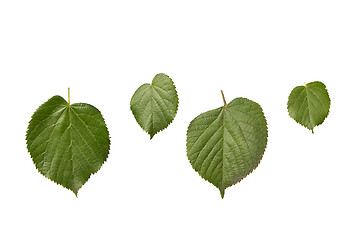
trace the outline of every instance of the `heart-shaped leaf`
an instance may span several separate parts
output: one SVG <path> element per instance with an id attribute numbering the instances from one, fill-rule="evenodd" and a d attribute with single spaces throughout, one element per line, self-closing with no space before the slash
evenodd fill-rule
<path id="1" fill-rule="evenodd" d="M 91 174 L 97 172 L 105 161 L 108 155 L 110 147 L 109 133 L 104 120 L 99 110 L 89 104 L 81 103 L 76 103 L 71 105 L 59 96 L 54 96 L 39 107 L 35 112 L 30 120 L 26 136 L 28 150 L 38 171 L 46 177 L 72 191 L 77 195 L 78 191 L 89 178 Z"/>
<path id="2" fill-rule="evenodd" d="M 298 86 L 293 89 L 289 96 L 287 106 L 290 117 L 300 124 L 304 126 L 313 132 L 314 127 L 320 125 L 325 119 L 328 116 L 330 107 L 330 98 L 325 86 L 322 82 L 317 81 L 306 84 L 303 86 Z"/>
<path id="3" fill-rule="evenodd" d="M 136 120 L 143 130 L 149 133 L 151 140 L 155 134 L 164 129 L 172 122 L 176 115 L 178 107 L 178 96 L 173 82 L 170 77 L 162 73 L 155 76 L 151 84 L 146 83 L 142 85 L 137 89 L 132 97 L 130 104 L 130 107 Z"/>
<path id="4" fill-rule="evenodd" d="M 187 155 L 193 168 L 198 172 L 200 176 L 214 185 L 220 190 L 221 196 L 223 199 L 226 188 L 239 182 L 256 168 L 261 160 L 265 150 L 267 142 L 267 124 L 262 109 L 259 104 L 245 98 L 236 98 L 227 105 L 223 96 L 224 106 L 201 114 L 191 121 L 187 131 Z"/>

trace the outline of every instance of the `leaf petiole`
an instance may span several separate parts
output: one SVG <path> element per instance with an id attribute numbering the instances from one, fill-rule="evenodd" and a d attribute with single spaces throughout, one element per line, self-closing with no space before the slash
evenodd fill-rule
<path id="1" fill-rule="evenodd" d="M 227 105 L 224 95 L 222 89 L 221 92 L 224 104 L 224 107 L 228 106 Z"/>
<path id="2" fill-rule="evenodd" d="M 70 107 L 70 88 L 68 86 L 68 104 Z"/>

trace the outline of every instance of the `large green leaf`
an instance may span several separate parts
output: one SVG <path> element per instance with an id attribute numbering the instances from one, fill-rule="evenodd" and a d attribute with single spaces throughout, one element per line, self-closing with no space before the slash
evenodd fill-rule
<path id="1" fill-rule="evenodd" d="M 322 82 L 317 81 L 306 84 L 303 86 L 298 86 L 293 89 L 289 96 L 287 106 L 289 114 L 295 121 L 304 126 L 313 132 L 314 127 L 320 125 L 325 119 L 328 116 L 330 107 L 330 98 L 325 86 Z"/>
<path id="2" fill-rule="evenodd" d="M 267 142 L 267 124 L 262 109 L 259 104 L 245 98 L 236 98 L 227 105 L 224 97 L 224 106 L 201 114 L 191 121 L 187 131 L 187 155 L 193 168 L 198 172 L 200 176 L 214 185 L 220 190 L 221 196 L 223 199 L 226 188 L 240 181 L 255 169 L 258 165 L 264 153 Z"/>
<path id="3" fill-rule="evenodd" d="M 110 147 L 109 133 L 104 120 L 99 110 L 89 104 L 81 103 L 76 103 L 71 105 L 59 96 L 54 96 L 39 107 L 35 112 L 30 120 L 26 136 L 28 150 L 38 171 L 46 177 L 72 191 L 77 195 L 78 191 L 82 186 L 89 179 L 90 175 L 98 171 L 107 158 Z"/>
<path id="4" fill-rule="evenodd" d="M 155 76 L 151 84 L 146 83 L 142 85 L 137 89 L 132 97 L 130 104 L 130 107 L 136 120 L 143 130 L 150 134 L 150 140 L 158 132 L 166 128 L 174 119 L 178 108 L 178 96 L 173 81 L 167 75 L 160 73 Z"/>

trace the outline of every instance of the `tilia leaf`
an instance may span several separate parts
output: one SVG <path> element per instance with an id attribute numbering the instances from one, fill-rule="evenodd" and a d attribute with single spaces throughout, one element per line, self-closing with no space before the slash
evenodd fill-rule
<path id="1" fill-rule="evenodd" d="M 325 86 L 322 82 L 317 81 L 306 84 L 303 86 L 298 86 L 293 89 L 289 96 L 287 106 L 290 117 L 300 124 L 304 126 L 313 132 L 314 127 L 320 125 L 325 119 L 328 116 L 330 107 L 330 98 Z"/>
<path id="2" fill-rule="evenodd" d="M 198 172 L 200 176 L 214 185 L 220 190 L 221 196 L 223 199 L 226 188 L 239 182 L 257 167 L 264 153 L 266 147 L 268 134 L 266 120 L 260 105 L 252 101 L 245 98 L 236 98 L 227 105 L 223 96 L 224 102 L 224 106 L 206 112 L 201 114 L 191 121 L 187 131 L 187 155 L 193 168 Z"/>
<path id="3" fill-rule="evenodd" d="M 132 97 L 130 104 L 130 107 L 136 120 L 143 130 L 147 132 L 150 136 L 151 140 L 155 134 L 164 129 L 174 120 L 178 107 L 178 96 L 173 82 L 170 77 L 162 73 L 155 76 L 151 84 L 146 83 L 142 85 L 137 89 Z"/>
<path id="4" fill-rule="evenodd" d="M 61 96 L 54 96 L 47 101 L 38 108 L 33 115 L 29 123 L 28 129 L 26 134 L 27 148 L 38 171 L 46 177 L 72 191 L 77 195 L 78 191 L 86 182 L 93 173 L 97 172 L 105 161 L 108 155 L 110 147 L 109 133 L 104 120 L 99 110 L 89 104 L 83 103 L 76 103 L 70 105 L 70 101 L 66 102 Z"/>

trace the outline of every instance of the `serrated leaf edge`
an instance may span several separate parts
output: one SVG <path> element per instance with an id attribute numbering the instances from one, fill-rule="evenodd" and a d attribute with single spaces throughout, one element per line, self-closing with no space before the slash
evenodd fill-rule
<path id="1" fill-rule="evenodd" d="M 223 190 L 215 186 L 220 192 L 221 198 L 223 199 L 225 194 L 225 190 L 230 187 L 235 185 L 240 182 L 249 175 L 255 170 L 256 170 L 260 163 L 265 153 L 268 141 L 266 141 L 264 148 L 264 152 L 262 153 L 260 158 L 256 166 L 252 169 L 244 176 L 234 183 L 229 186 L 225 187 Z M 245 99 L 254 103 L 258 105 L 259 106 L 261 111 L 264 116 L 265 121 L 266 125 L 265 124 L 266 135 L 267 137 L 265 138 L 268 138 L 268 132 L 267 121 L 265 117 L 265 115 L 262 108 L 260 104 L 247 98 L 241 97 L 240 97 L 232 100 L 229 104 L 233 101 L 237 99 Z M 216 110 L 220 108 L 223 108 L 227 106 L 223 106 L 218 108 L 213 109 L 203 112 L 198 115 L 189 123 L 186 135 L 186 140 L 188 137 L 189 131 L 189 126 L 194 122 L 197 117 L 205 113 Z M 188 142 L 186 142 L 186 154 L 190 164 L 192 166 L 193 170 L 195 170 L 192 165 L 189 158 L 188 157 Z M 212 185 L 214 186 L 210 181 L 206 179 L 202 176 L 200 174 L 198 171 L 195 171 L 200 177 L 208 182 Z M 223 111 L 224 111 L 224 109 L 220 110 Z"/>
<path id="2" fill-rule="evenodd" d="M 171 120 L 164 128 L 157 131 L 152 135 L 145 129 L 141 125 L 139 121 L 135 115 L 132 108 L 131 104 L 131 100 L 130 103 L 130 108 L 133 115 L 136 121 L 143 131 L 150 135 L 150 140 L 158 133 L 166 129 L 174 120 L 177 114 L 178 109 L 179 105 L 179 101 L 178 94 L 176 88 L 176 87 L 173 81 L 169 76 L 164 73 L 159 73 L 158 72 L 153 79 L 154 80 L 156 77 L 156 76 L 162 74 L 169 78 L 173 87 L 174 87 L 176 98 L 175 96 L 176 104 L 176 108 L 174 118 L 171 119 Z M 145 83 L 141 85 L 138 89 L 142 86 L 146 84 L 148 84 L 151 86 L 153 83 L 153 81 L 151 83 Z"/>
<path id="3" fill-rule="evenodd" d="M 304 127 L 309 130 L 314 134 L 314 128 L 321 125 L 329 115 L 330 114 L 331 104 L 331 99 L 329 93 L 325 84 L 320 81 L 312 81 L 314 82 L 306 83 L 304 84 L 306 85 L 300 85 L 293 88 L 290 93 L 288 97 L 287 105 L 287 109 L 288 115 L 289 115 L 291 119 L 295 120 L 296 123 Z M 320 84 L 324 85 L 324 89 L 326 90 L 327 95 L 329 99 L 329 109 L 326 116 L 324 117 L 323 121 L 312 128 L 312 129 L 304 125 L 298 121 L 294 118 L 290 116 L 289 107 L 288 102 L 289 102 L 292 91 L 297 87 L 302 87 L 306 88 L 309 83 L 322 83 Z"/>
<path id="4" fill-rule="evenodd" d="M 63 187 L 63 188 L 67 189 L 71 191 L 75 194 L 76 197 L 78 197 L 78 191 L 74 191 L 73 189 L 69 188 L 66 187 L 55 181 L 49 177 L 40 172 L 35 163 L 33 157 L 28 148 L 28 137 L 30 129 L 29 130 L 30 123 L 34 116 L 37 111 L 46 103 L 52 98 L 56 97 L 60 97 L 65 100 L 65 99 L 58 95 L 54 95 L 56 96 L 51 97 L 37 108 L 32 115 L 28 124 L 25 140 L 26 140 L 26 148 L 31 157 L 32 160 L 37 171 L 43 176 L 48 179 L 52 182 Z M 84 183 L 78 190 L 79 190 L 87 183 L 91 176 L 98 172 L 106 161 L 109 155 L 111 143 L 111 139 L 109 131 L 107 125 L 103 116 L 100 110 L 93 106 L 93 105 L 85 103 L 73 103 L 76 104 L 85 104 L 95 108 L 98 112 L 99 110 L 100 115 L 104 121 L 105 125 L 109 138 L 109 148 L 107 152 L 106 151 L 106 156 L 104 162 L 101 163 L 99 168 L 95 171 L 91 173 L 89 177 Z M 74 105 L 72 104 L 68 106 L 65 105 L 65 107 L 68 107 Z"/>

